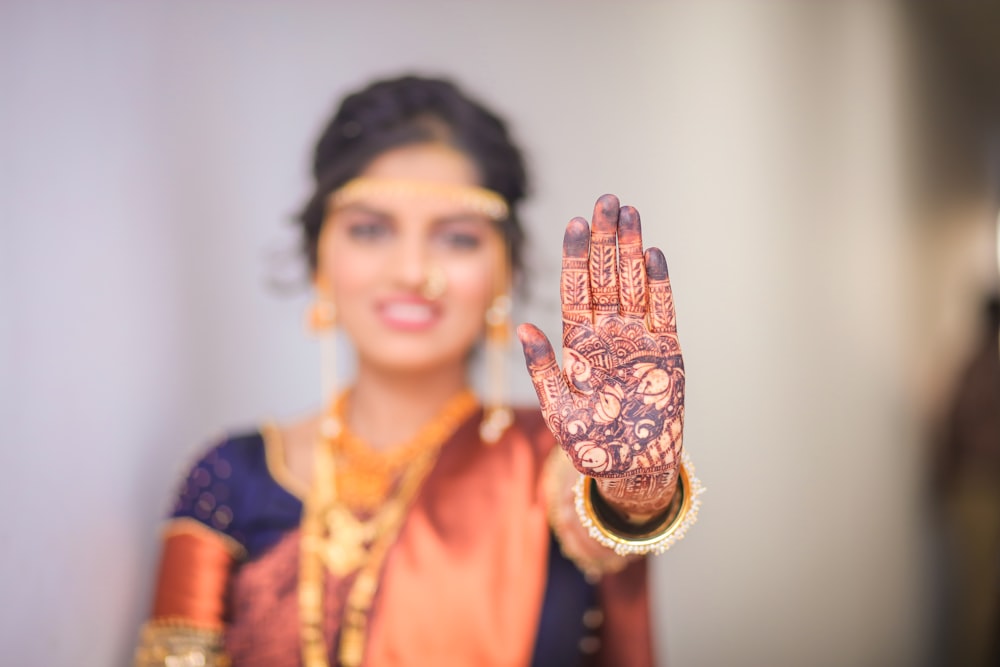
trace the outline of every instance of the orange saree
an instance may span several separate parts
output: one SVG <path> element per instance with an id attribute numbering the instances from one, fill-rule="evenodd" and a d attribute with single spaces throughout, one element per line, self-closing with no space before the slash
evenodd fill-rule
<path id="1" fill-rule="evenodd" d="M 592 585 L 561 553 L 552 536 L 543 477 L 544 463 L 555 444 L 538 411 L 519 411 L 514 424 L 496 445 L 485 445 L 477 435 L 481 413 L 474 414 L 449 438 L 411 506 L 398 538 L 387 555 L 369 616 L 363 664 L 372 667 L 384 665 L 653 665 L 645 561 L 642 559 Z M 186 620 L 194 627 L 221 632 L 220 658 L 240 667 L 291 667 L 302 663 L 297 591 L 301 505 L 300 491 L 278 482 L 286 477 L 266 451 L 276 433 L 265 428 L 265 432 L 225 441 L 196 466 L 183 490 L 171 526 L 200 522 L 203 530 L 168 530 L 151 625 L 169 619 L 171 625 Z M 334 665 L 342 612 L 352 576 L 338 579 L 326 573 L 322 628 Z"/>

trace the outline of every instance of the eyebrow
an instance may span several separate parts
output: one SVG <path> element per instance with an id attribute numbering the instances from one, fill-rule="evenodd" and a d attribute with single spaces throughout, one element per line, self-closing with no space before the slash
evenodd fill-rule
<path id="1" fill-rule="evenodd" d="M 472 211 L 462 211 L 433 218 L 432 225 L 436 227 L 454 224 L 474 224 L 492 228 L 492 222 L 486 215 Z M 330 213 L 354 212 L 371 215 L 384 219 L 395 219 L 396 215 L 385 210 L 373 207 L 359 201 L 345 204 Z"/>
<path id="2" fill-rule="evenodd" d="M 434 226 L 442 226 L 452 224 L 472 224 L 489 228 L 493 226 L 493 221 L 483 214 L 474 212 L 463 212 L 435 218 L 433 222 Z"/>
<path id="3" fill-rule="evenodd" d="M 349 202 L 330 211 L 329 215 L 346 212 L 357 212 L 369 214 L 387 218 L 393 218 L 392 214 L 386 211 L 371 207 L 361 202 Z"/>

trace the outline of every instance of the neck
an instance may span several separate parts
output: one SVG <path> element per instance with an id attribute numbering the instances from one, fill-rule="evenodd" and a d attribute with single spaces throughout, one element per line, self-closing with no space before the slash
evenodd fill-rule
<path id="1" fill-rule="evenodd" d="M 376 368 L 360 363 L 355 382 L 352 388 L 345 415 L 348 428 L 374 449 L 386 449 L 407 441 L 438 414 L 448 401 L 468 386 L 465 365 L 407 374 Z"/>

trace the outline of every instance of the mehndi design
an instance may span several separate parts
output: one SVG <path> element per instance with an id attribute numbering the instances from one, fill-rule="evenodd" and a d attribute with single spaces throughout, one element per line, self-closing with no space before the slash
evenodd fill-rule
<path id="1" fill-rule="evenodd" d="M 561 371 L 550 343 L 538 328 L 524 324 L 519 331 L 528 367 L 548 425 L 579 472 L 598 479 L 602 495 L 619 510 L 639 517 L 667 506 L 681 460 L 685 380 L 666 262 L 662 252 L 654 247 L 643 253 L 639 214 L 633 207 L 620 207 L 614 195 L 604 195 L 595 205 L 592 228 L 580 217 L 569 222 L 564 236 L 561 287 L 563 315 L 563 367 Z"/>

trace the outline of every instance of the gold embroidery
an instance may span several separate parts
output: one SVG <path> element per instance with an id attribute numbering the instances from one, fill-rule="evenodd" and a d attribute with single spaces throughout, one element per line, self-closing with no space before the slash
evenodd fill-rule
<path id="1" fill-rule="evenodd" d="M 231 537 L 208 526 L 196 519 L 188 517 L 179 517 L 168 520 L 162 531 L 162 539 L 167 540 L 170 536 L 185 534 L 191 535 L 202 539 L 206 538 L 220 542 L 235 560 L 243 560 L 248 556 L 245 547 L 236 540 Z"/>
<path id="2" fill-rule="evenodd" d="M 265 446 L 265 459 L 268 471 L 272 478 L 282 487 L 291 494 L 301 500 L 305 498 L 308 492 L 308 486 L 295 476 L 287 467 L 283 441 L 278 426 L 273 423 L 269 422 L 263 425 L 260 430 Z"/>

